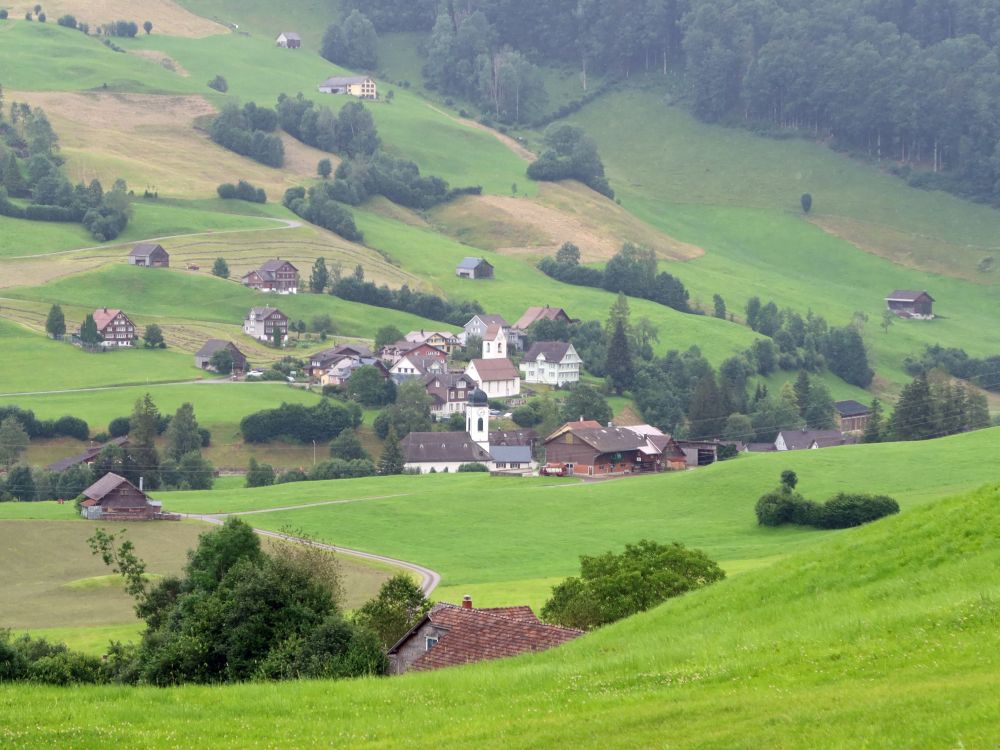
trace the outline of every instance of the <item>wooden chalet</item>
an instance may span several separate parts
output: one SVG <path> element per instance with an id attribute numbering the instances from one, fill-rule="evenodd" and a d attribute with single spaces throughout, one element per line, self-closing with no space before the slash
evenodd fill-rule
<path id="1" fill-rule="evenodd" d="M 142 491 L 125 478 L 113 473 L 108 473 L 83 491 L 84 500 L 81 504 L 81 515 L 91 520 L 112 520 L 116 521 L 139 520 L 153 520 L 161 514 L 161 504 L 153 501 Z"/>
<path id="2" fill-rule="evenodd" d="M 866 429 L 872 414 L 871 408 L 855 400 L 835 401 L 834 406 L 838 427 L 842 433 L 855 433 L 862 432 Z"/>
<path id="3" fill-rule="evenodd" d="M 934 299 L 927 291 L 895 290 L 885 300 L 887 309 L 899 317 L 926 320 L 934 319 L 933 307 Z"/>
<path id="4" fill-rule="evenodd" d="M 164 268 L 169 267 L 169 254 L 161 245 L 153 243 L 139 243 L 134 246 L 128 257 L 129 264 L 137 266 L 153 268 Z"/>
<path id="5" fill-rule="evenodd" d="M 296 294 L 299 286 L 299 271 L 291 262 L 275 258 L 267 261 L 257 269 L 246 274 L 240 279 L 245 286 L 258 291 L 285 294 Z"/>
<path id="6" fill-rule="evenodd" d="M 579 421 L 565 424 L 549 436 L 545 442 L 547 463 L 563 465 L 565 474 L 599 477 L 684 469 L 687 463 L 684 454 L 677 442 L 657 430 L 640 426 L 635 428 L 610 426 L 603 427 L 594 422 Z"/>
<path id="7" fill-rule="evenodd" d="M 110 309 L 106 307 L 94 311 L 93 315 L 101 340 L 101 346 L 108 348 L 117 347 L 133 346 L 138 336 L 137 330 L 135 325 L 121 309 Z"/>

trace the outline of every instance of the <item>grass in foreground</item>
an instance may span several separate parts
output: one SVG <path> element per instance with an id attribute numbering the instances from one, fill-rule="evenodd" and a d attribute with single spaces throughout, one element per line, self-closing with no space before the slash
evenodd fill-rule
<path id="1" fill-rule="evenodd" d="M 51 688 L 16 685 L 0 689 L 4 737 L 11 747 L 24 748 L 71 744 L 80 748 L 106 747 L 108 741 L 154 748 L 195 744 L 223 748 L 290 746 L 437 747 L 473 743 L 483 747 L 721 748 L 926 748 L 991 746 L 1000 728 L 994 697 L 1000 687 L 998 548 L 1000 487 L 995 486 L 838 534 L 775 567 L 721 582 L 548 652 L 507 661 L 389 679 L 184 688 Z"/>

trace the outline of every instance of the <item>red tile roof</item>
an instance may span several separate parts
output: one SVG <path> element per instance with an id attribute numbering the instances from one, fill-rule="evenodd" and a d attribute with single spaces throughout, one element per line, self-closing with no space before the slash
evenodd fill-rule
<path id="1" fill-rule="evenodd" d="M 92 314 L 99 331 L 103 330 L 121 311 L 120 309 L 99 308 Z"/>
<path id="2" fill-rule="evenodd" d="M 425 671 L 492 659 L 507 658 L 525 653 L 547 650 L 583 635 L 583 631 L 539 622 L 529 607 L 518 607 L 487 609 L 470 609 L 447 604 L 437 604 L 426 617 L 434 624 L 447 631 L 434 646 L 414 661 L 410 670 Z"/>

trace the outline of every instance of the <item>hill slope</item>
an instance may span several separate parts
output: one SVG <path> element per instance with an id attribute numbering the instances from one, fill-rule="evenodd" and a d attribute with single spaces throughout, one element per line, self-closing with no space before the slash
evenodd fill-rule
<path id="1" fill-rule="evenodd" d="M 1000 729 L 994 698 L 1000 688 L 1000 587 L 997 583 L 1000 487 L 994 486 L 838 535 L 813 550 L 764 571 L 731 579 L 538 656 L 394 679 L 169 689 L 0 687 L 5 739 L 14 747 L 105 747 L 110 739 L 129 746 L 160 747 L 194 744 L 237 748 L 287 746 L 440 747 L 458 743 L 492 747 L 583 747 L 816 748 L 989 747 Z"/>

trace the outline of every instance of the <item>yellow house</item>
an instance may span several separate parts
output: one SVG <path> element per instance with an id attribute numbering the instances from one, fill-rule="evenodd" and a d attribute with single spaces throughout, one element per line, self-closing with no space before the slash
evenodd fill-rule
<path id="1" fill-rule="evenodd" d="M 375 82 L 372 78 L 365 76 L 352 76 L 350 77 L 333 77 L 329 78 L 317 88 L 321 93 L 338 94 L 343 94 L 365 99 L 377 100 L 377 87 Z"/>

